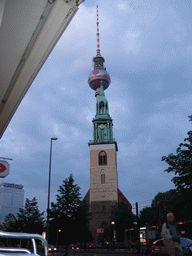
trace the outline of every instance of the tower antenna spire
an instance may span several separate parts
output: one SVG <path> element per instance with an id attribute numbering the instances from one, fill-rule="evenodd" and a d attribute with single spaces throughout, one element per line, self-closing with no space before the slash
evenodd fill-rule
<path id="1" fill-rule="evenodd" d="M 100 37 L 99 30 L 99 19 L 98 8 L 98 4 L 97 7 L 97 34 L 96 32 L 97 40 L 97 56 L 100 55 L 100 40 L 99 35 Z"/>
<path id="2" fill-rule="evenodd" d="M 107 89 L 110 83 L 111 82 L 110 77 L 104 65 L 105 59 L 101 56 L 100 51 L 99 26 L 99 19 L 98 10 L 98 6 L 96 6 L 97 22 L 96 21 L 97 27 L 97 34 L 96 32 L 97 40 L 97 46 L 96 55 L 93 59 L 93 63 L 94 69 L 90 74 L 88 80 L 89 85 L 92 89 L 96 91 L 96 99 L 99 94 L 100 87 L 101 85 L 101 81 L 103 84 L 103 90 Z"/>

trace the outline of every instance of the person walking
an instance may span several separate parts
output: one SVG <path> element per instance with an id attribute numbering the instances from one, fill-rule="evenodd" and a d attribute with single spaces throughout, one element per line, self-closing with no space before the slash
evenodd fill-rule
<path id="1" fill-rule="evenodd" d="M 179 256 L 183 256 L 183 251 L 180 245 L 180 232 L 178 231 L 176 223 L 174 221 L 174 217 L 173 213 L 168 213 L 166 216 L 166 221 L 163 225 L 162 227 L 161 236 L 164 240 L 164 244 L 166 247 L 168 251 L 169 256 L 175 256 L 175 249 L 177 248 L 179 252 Z"/>

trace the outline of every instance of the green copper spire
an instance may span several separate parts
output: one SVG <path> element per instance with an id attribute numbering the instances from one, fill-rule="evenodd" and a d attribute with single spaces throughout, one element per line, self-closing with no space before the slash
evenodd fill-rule
<path id="1" fill-rule="evenodd" d="M 108 115 L 108 118 L 110 118 L 108 110 L 108 102 L 106 98 L 105 97 L 104 91 L 103 88 L 103 84 L 101 81 L 100 93 L 99 91 L 99 96 L 96 103 L 96 116 L 100 116 L 101 119 L 102 117 L 103 119 L 104 115 Z"/>
<path id="2" fill-rule="evenodd" d="M 113 137 L 113 126 L 112 119 L 109 114 L 109 110 L 107 98 L 106 100 L 103 88 L 103 84 L 101 80 L 101 83 L 100 90 L 98 98 L 96 102 L 96 113 L 95 117 L 92 122 L 93 122 L 93 140 L 91 141 L 89 141 L 89 145 L 94 144 L 108 144 L 115 143 L 117 149 L 117 144 L 114 138 Z"/>
<path id="3" fill-rule="evenodd" d="M 112 121 L 113 121 L 109 114 L 109 110 L 108 103 L 107 99 L 105 97 L 104 90 L 108 88 L 111 80 L 110 77 L 103 64 L 105 60 L 104 59 L 100 54 L 99 31 L 98 10 L 98 6 L 97 8 L 97 53 L 96 57 L 93 58 L 94 65 L 94 69 L 89 76 L 88 81 L 89 85 L 92 89 L 96 91 L 95 95 L 96 97 L 96 114 L 94 119 L 92 120 L 93 124 L 93 140 L 90 140 L 88 144 L 90 145 L 103 144 L 115 144 L 116 146 L 116 150 L 118 150 L 117 147 L 117 143 L 113 137 L 113 125 Z"/>

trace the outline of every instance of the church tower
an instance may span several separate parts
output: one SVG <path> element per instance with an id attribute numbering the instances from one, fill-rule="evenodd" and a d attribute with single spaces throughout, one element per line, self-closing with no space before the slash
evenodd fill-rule
<path id="1" fill-rule="evenodd" d="M 104 66 L 105 59 L 100 54 L 99 32 L 98 5 L 97 8 L 97 54 L 93 59 L 94 69 L 90 74 L 88 80 L 89 86 L 95 91 L 96 101 L 96 114 L 92 121 L 93 123 L 93 140 L 90 140 L 88 144 L 90 151 L 90 188 L 84 199 L 90 204 L 92 214 L 92 218 L 90 224 L 91 230 L 94 237 L 94 240 L 97 244 L 100 234 L 97 233 L 97 230 L 103 231 L 104 228 L 110 225 L 110 215 L 112 207 L 119 201 L 124 201 L 131 208 L 130 204 L 120 191 L 118 188 L 117 165 L 117 152 L 118 150 L 117 143 L 113 137 L 113 121 L 109 113 L 109 105 L 104 92 L 110 85 L 110 77 Z"/>

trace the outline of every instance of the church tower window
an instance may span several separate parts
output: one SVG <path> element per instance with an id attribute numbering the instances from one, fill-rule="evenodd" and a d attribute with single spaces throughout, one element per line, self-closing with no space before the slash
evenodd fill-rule
<path id="1" fill-rule="evenodd" d="M 105 107 L 104 102 L 101 101 L 99 107 L 99 112 L 100 114 L 104 114 L 105 112 Z"/>
<path id="2" fill-rule="evenodd" d="M 107 155 L 105 151 L 101 151 L 99 154 L 99 165 L 107 165 Z"/>
<path id="3" fill-rule="evenodd" d="M 101 184 L 105 184 L 105 174 L 101 174 Z"/>

